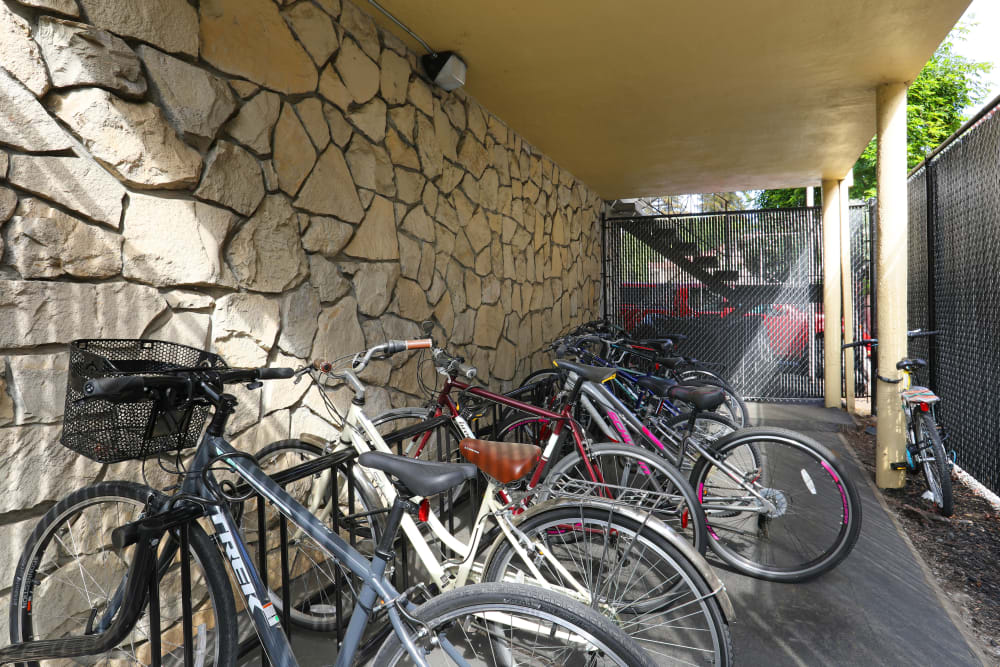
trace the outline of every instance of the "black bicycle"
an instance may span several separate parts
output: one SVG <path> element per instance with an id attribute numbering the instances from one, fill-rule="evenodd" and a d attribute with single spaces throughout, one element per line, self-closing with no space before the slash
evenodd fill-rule
<path id="1" fill-rule="evenodd" d="M 139 483 L 103 482 L 72 493 L 48 511 L 33 532 L 19 561 L 11 594 L 10 623 L 12 645 L 0 650 L 0 664 L 88 656 L 84 662 L 233 666 L 237 651 L 237 609 L 223 562 L 228 563 L 232 582 L 273 665 L 296 665 L 269 591 L 248 553 L 230 508 L 240 487 L 220 482 L 218 473 L 235 473 L 256 495 L 272 504 L 327 556 L 363 582 L 335 661 L 338 666 L 373 658 L 376 665 L 582 664 L 651 665 L 651 660 L 628 636 L 595 610 L 543 589 L 511 583 L 470 585 L 417 604 L 413 601 L 426 587 L 397 591 L 385 575 L 402 517 L 419 509 L 409 498 L 433 496 L 475 477 L 475 465 L 423 461 L 370 451 L 357 459 L 361 465 L 387 473 L 398 492 L 370 561 L 262 472 L 253 456 L 232 448 L 223 435 L 237 399 L 224 392 L 226 385 L 241 383 L 255 389 L 264 380 L 292 377 L 292 368 L 229 369 L 217 355 L 157 340 L 77 341 L 73 343 L 63 444 L 98 461 L 111 462 L 145 457 L 197 445 L 175 494 L 167 496 Z M 386 640 L 362 644 L 371 618 L 384 620 L 376 636 Z M 405 342 L 389 341 L 390 348 L 405 349 Z M 210 423 L 200 438 L 203 417 Z"/>
<path id="2" fill-rule="evenodd" d="M 943 429 L 937 419 L 936 408 L 941 398 L 928 388 L 913 383 L 920 381 L 916 376 L 917 370 L 927 367 L 927 360 L 906 357 L 896 363 L 896 369 L 902 372 L 902 377 L 897 379 L 878 377 L 882 382 L 900 385 L 901 406 L 906 422 L 906 441 L 905 460 L 890 463 L 891 469 L 901 471 L 922 472 L 928 488 L 929 498 L 943 516 L 952 516 L 954 509 L 951 474 L 953 459 L 944 445 Z M 878 339 L 863 339 L 852 343 L 844 344 L 842 348 L 869 346 L 877 347 Z M 925 331 L 917 329 L 907 333 L 909 338 L 936 336 L 939 331 Z"/>

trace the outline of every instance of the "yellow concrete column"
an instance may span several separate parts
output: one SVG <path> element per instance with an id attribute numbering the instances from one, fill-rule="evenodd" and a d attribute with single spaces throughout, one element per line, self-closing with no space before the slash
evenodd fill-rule
<path id="1" fill-rule="evenodd" d="M 822 180 L 823 232 L 823 256 L 824 286 L 823 290 L 824 312 L 824 394 L 826 407 L 840 407 L 841 387 L 841 287 L 840 236 L 841 232 L 839 180 Z"/>
<path id="2" fill-rule="evenodd" d="M 851 259 L 851 239 L 849 189 L 853 182 L 853 171 L 847 177 L 840 182 L 841 258 L 842 296 L 844 343 L 850 343 L 854 341 L 854 325 L 853 318 L 854 300 L 853 279 Z M 855 413 L 854 359 L 855 355 L 853 348 L 844 349 L 845 396 L 846 408 L 849 413 Z"/>
<path id="3" fill-rule="evenodd" d="M 894 366 L 907 352 L 907 235 L 908 203 L 907 198 L 906 83 L 889 83 L 876 87 L 877 155 L 877 174 L 878 194 L 876 263 L 877 283 L 876 288 L 878 348 L 877 353 L 879 375 L 894 379 L 901 376 Z M 890 463 L 905 460 L 905 422 L 898 393 L 899 385 L 876 380 L 878 421 L 875 464 L 877 485 L 882 488 L 901 488 L 904 483 L 904 472 L 890 470 Z"/>

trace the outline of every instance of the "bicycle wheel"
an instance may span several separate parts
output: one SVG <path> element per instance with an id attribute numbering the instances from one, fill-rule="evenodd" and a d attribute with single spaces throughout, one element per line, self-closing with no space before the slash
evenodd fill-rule
<path id="1" fill-rule="evenodd" d="M 291 622 L 298 626 L 325 632 L 334 631 L 353 609 L 362 584 L 351 572 L 330 556 L 311 538 L 292 524 L 288 525 L 288 566 L 290 578 Z M 351 460 L 337 465 L 330 469 L 292 481 L 284 486 L 285 490 L 368 558 L 372 557 L 381 529 L 377 514 L 366 514 L 382 507 L 376 493 L 361 469 Z M 290 439 L 269 444 L 256 455 L 261 469 L 269 475 L 321 457 L 325 453 L 321 448 L 297 439 Z M 281 580 L 280 558 L 279 515 L 269 503 L 265 508 L 265 525 L 267 529 L 267 556 L 271 602 L 281 610 L 283 586 L 275 585 Z M 241 532 L 255 565 L 259 562 L 259 517 L 256 498 L 244 502 L 241 525 Z"/>
<path id="2" fill-rule="evenodd" d="M 134 546 L 118 552 L 111 546 L 111 532 L 119 526 L 141 518 L 149 497 L 158 506 L 166 497 L 149 487 L 129 482 L 103 482 L 77 490 L 62 499 L 45 514 L 30 535 L 19 560 L 10 597 L 9 623 L 11 642 L 77 637 L 96 633 L 98 625 L 110 619 L 121 601 L 114 601 L 135 552 Z M 234 666 L 237 658 L 236 612 L 229 580 L 219 554 L 202 528 L 194 523 L 190 525 L 191 587 L 195 665 Z M 178 542 L 170 538 L 161 541 L 160 616 L 159 630 L 162 665 L 184 665 L 181 595 L 181 577 Z M 152 664 L 149 613 L 143 614 L 124 642 L 102 655 L 67 659 L 64 664 Z"/>
<path id="3" fill-rule="evenodd" d="M 425 652 L 428 665 L 474 664 L 479 665 L 615 665 L 631 667 L 651 666 L 656 664 L 634 641 L 602 615 L 570 599 L 536 587 L 507 583 L 487 583 L 470 585 L 437 596 L 414 610 L 413 615 L 419 622 L 413 634 L 418 647 Z M 373 661 L 377 665 L 409 665 L 414 663 L 394 633 L 387 640 Z M 423 629 L 428 631 L 424 634 L 416 634 Z"/>
<path id="4" fill-rule="evenodd" d="M 693 430 L 690 426 L 690 414 L 668 415 L 660 418 L 654 424 L 658 436 L 664 444 L 672 448 L 669 457 L 675 465 L 682 438 L 688 438 L 682 472 L 689 474 L 700 453 L 694 444 L 710 450 L 717 441 L 737 430 L 732 421 L 718 414 L 709 412 L 702 412 L 696 417 Z"/>
<path id="5" fill-rule="evenodd" d="M 921 437 L 923 445 L 920 454 L 922 469 L 929 489 L 933 497 L 933 501 L 942 515 L 947 517 L 953 515 L 953 498 L 951 478 L 951 462 L 944 447 L 936 424 L 931 414 L 919 412 Z"/>
<path id="6" fill-rule="evenodd" d="M 707 517 L 710 546 L 719 558 L 745 574 L 772 581 L 797 582 L 812 579 L 833 568 L 849 554 L 858 538 L 861 526 L 861 504 L 855 487 L 836 456 L 814 440 L 785 429 L 756 427 L 741 430 L 720 441 L 710 453 L 717 463 L 702 455 L 690 476 Z M 756 461 L 747 453 L 756 452 Z"/>
<path id="7" fill-rule="evenodd" d="M 518 524 L 518 529 L 557 560 L 575 581 L 588 589 L 591 605 L 611 618 L 660 664 L 697 664 L 728 665 L 732 663 L 732 648 L 729 627 L 711 588 L 689 558 L 655 530 L 610 508 L 572 504 L 541 511 Z M 484 581 L 532 581 L 534 577 L 510 543 L 505 540 L 498 543 L 485 567 Z M 549 583 L 570 589 L 575 600 L 579 594 L 549 559 L 538 553 L 532 560 Z"/>
<path id="8" fill-rule="evenodd" d="M 606 443 L 589 446 L 588 461 L 600 483 L 592 479 L 587 464 L 576 450 L 555 463 L 547 473 L 546 481 L 553 481 L 555 488 L 547 484 L 540 487 L 539 499 L 549 497 L 592 495 L 599 498 L 608 497 L 650 512 L 688 540 L 701 554 L 706 551 L 708 539 L 704 512 L 690 484 L 676 468 L 659 455 L 635 446 L 612 443 Z"/>
<path id="9" fill-rule="evenodd" d="M 744 428 L 751 425 L 748 407 L 742 398 L 729 383 L 710 371 L 693 369 L 684 371 L 679 374 L 679 380 L 683 383 L 709 385 L 723 389 L 725 396 L 726 402 L 718 407 L 717 412 L 723 416 L 730 419 L 738 428 Z"/>

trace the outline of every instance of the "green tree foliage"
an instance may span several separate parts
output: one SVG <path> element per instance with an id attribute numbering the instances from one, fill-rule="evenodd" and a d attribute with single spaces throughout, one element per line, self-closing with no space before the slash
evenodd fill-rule
<path id="1" fill-rule="evenodd" d="M 756 207 L 763 209 L 804 207 L 806 204 L 806 188 L 792 188 L 772 190 L 764 190 L 759 192 L 754 199 Z M 817 187 L 814 190 L 815 205 L 821 205 L 822 193 L 821 188 Z"/>
<path id="2" fill-rule="evenodd" d="M 954 52 L 955 41 L 964 41 L 969 30 L 967 26 L 958 25 L 940 45 L 908 90 L 907 110 L 908 168 L 912 168 L 959 128 L 967 119 L 963 114 L 963 109 L 982 101 L 989 92 L 981 77 L 992 70 L 992 64 L 972 61 Z M 866 199 L 876 196 L 876 169 L 877 143 L 874 137 L 863 152 L 854 168 L 855 183 L 850 192 L 851 198 Z M 759 208 L 776 208 L 805 205 L 804 188 L 762 191 L 755 199 Z"/>

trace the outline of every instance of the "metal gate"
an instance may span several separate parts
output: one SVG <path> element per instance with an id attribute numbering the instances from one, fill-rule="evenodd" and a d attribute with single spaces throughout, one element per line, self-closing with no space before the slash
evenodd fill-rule
<path id="1" fill-rule="evenodd" d="M 605 255 L 604 296 L 605 317 L 639 336 L 658 336 L 679 332 L 690 337 L 680 349 L 690 356 L 722 366 L 729 379 L 746 399 L 813 399 L 822 397 L 822 273 L 821 216 L 818 207 L 650 217 L 610 218 L 604 222 Z"/>

